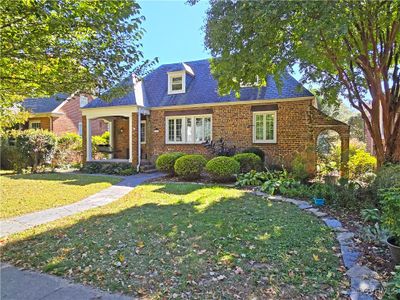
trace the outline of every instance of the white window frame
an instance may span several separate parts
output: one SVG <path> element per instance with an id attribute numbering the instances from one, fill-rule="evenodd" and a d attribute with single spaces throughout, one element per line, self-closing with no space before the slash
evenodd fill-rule
<path id="1" fill-rule="evenodd" d="M 168 72 L 168 94 L 176 94 L 185 93 L 186 83 L 186 75 L 185 71 L 178 71 L 174 72 Z M 178 78 L 181 77 L 182 79 L 182 89 L 180 90 L 172 90 L 172 82 L 173 78 Z"/>
<path id="2" fill-rule="evenodd" d="M 165 143 L 168 144 L 201 144 L 205 142 L 206 141 L 196 141 L 195 130 L 195 122 L 196 118 L 200 118 L 204 119 L 206 118 L 210 118 L 210 140 L 212 140 L 213 128 L 213 124 L 212 115 L 210 114 L 203 114 L 199 115 L 191 115 L 173 116 L 169 116 L 165 118 Z M 177 119 L 182 119 L 182 141 L 169 141 L 169 120 L 175 120 Z M 187 138 L 187 120 L 189 117 L 192 120 L 191 131 L 193 141 L 188 141 Z M 203 123 L 203 132 L 204 130 L 204 121 Z"/>
<path id="3" fill-rule="evenodd" d="M 30 120 L 29 123 L 29 128 L 32 129 L 38 129 L 38 128 L 34 128 L 33 128 L 32 124 L 37 123 L 35 124 L 39 124 L 40 127 L 39 128 L 40 129 L 42 129 L 41 126 L 41 121 L 39 120 Z"/>
<path id="4" fill-rule="evenodd" d="M 277 111 L 256 111 L 258 112 L 253 112 L 253 139 L 253 143 L 277 143 Z M 273 131 L 274 129 L 273 139 L 269 139 L 269 140 L 264 138 L 260 140 L 261 139 L 256 139 L 256 116 L 259 115 L 269 115 L 273 115 L 274 119 L 274 126 Z M 263 130 L 263 134 L 265 138 L 266 132 L 266 128 L 265 119 L 264 117 Z"/>
<path id="5" fill-rule="evenodd" d="M 79 102 L 80 100 L 80 108 L 81 108 L 87 105 L 88 103 L 88 97 L 87 97 L 84 95 L 80 95 Z"/>
<path id="6" fill-rule="evenodd" d="M 81 137 L 82 135 L 82 130 L 83 126 L 82 128 L 82 122 L 78 122 L 78 133 Z"/>
<path id="7" fill-rule="evenodd" d="M 144 140 L 141 139 L 141 135 L 140 137 L 141 141 L 141 144 L 146 144 L 147 136 L 146 131 L 146 122 L 147 121 L 143 120 L 142 119 L 141 124 L 144 124 L 144 129 L 145 129 L 143 132 L 141 127 L 141 131 L 140 131 L 141 133 L 144 132 Z"/>

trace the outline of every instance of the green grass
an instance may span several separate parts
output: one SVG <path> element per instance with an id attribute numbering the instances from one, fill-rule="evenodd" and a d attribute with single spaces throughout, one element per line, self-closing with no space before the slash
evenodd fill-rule
<path id="1" fill-rule="evenodd" d="M 28 174 L 24 175 L 0 176 L 0 219 L 13 217 L 53 207 L 69 204 L 80 200 L 121 181 L 117 178 L 102 176 L 93 176 L 73 174 L 57 174 Z"/>
<path id="2" fill-rule="evenodd" d="M 272 202 L 233 188 L 187 184 L 147 184 L 136 188 L 131 193 L 112 204 L 42 226 L 7 239 L 1 250 L 1 259 L 16 265 L 41 270 L 112 291 L 118 291 L 134 296 L 152 298 L 204 299 L 265 298 L 318 298 L 322 295 L 330 299 L 338 297 L 344 279 L 339 271 L 340 261 L 332 249 L 336 246 L 333 233 L 313 216 L 302 211 L 291 204 Z"/>

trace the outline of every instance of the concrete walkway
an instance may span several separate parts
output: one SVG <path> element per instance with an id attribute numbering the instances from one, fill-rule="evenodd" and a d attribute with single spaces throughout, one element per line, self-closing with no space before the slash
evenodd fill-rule
<path id="1" fill-rule="evenodd" d="M 75 203 L 59 207 L 44 210 L 0 221 L 0 237 L 2 237 L 15 233 L 21 232 L 30 228 L 72 215 L 94 208 L 108 204 L 122 197 L 130 192 L 133 188 L 147 180 L 165 176 L 161 173 L 141 173 L 134 175 L 128 176 L 121 182 Z"/>
<path id="2" fill-rule="evenodd" d="M 127 300 L 133 298 L 117 294 L 110 294 L 90 287 L 77 284 L 73 284 L 66 280 L 55 276 L 29 271 L 23 271 L 6 264 L 0 264 L 0 299 L 5 300 L 19 300 L 23 299 L 28 300 L 73 300 L 71 299 L 88 300 L 90 299 L 95 300 Z"/>

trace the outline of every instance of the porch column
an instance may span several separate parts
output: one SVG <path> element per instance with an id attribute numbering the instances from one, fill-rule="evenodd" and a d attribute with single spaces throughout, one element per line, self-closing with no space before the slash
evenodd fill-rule
<path id="1" fill-rule="evenodd" d="M 87 161 L 91 161 L 92 159 L 92 152 L 91 131 L 91 124 L 90 120 L 92 119 L 87 118 L 86 121 L 86 159 Z"/>
<path id="2" fill-rule="evenodd" d="M 138 163 L 138 140 L 139 142 L 138 135 L 138 112 L 134 112 L 130 115 L 129 120 L 129 142 L 130 146 L 129 148 L 130 158 L 129 162 L 130 161 L 134 167 L 136 167 Z"/>
<path id="3" fill-rule="evenodd" d="M 113 151 L 114 147 L 114 121 L 112 118 L 111 120 L 108 124 L 108 128 L 110 136 L 109 141 L 110 146 Z M 114 154 L 112 153 L 109 154 L 109 159 L 113 159 L 114 158 Z"/>
<path id="4" fill-rule="evenodd" d="M 82 163 L 85 163 L 87 160 L 87 125 L 86 116 L 83 115 L 82 118 Z"/>

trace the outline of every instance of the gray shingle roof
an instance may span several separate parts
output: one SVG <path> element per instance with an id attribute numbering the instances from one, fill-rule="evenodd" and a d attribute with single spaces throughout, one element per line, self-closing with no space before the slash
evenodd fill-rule
<path id="1" fill-rule="evenodd" d="M 22 106 L 27 110 L 33 113 L 46 113 L 51 112 L 61 104 L 64 100 L 68 98 L 69 95 L 61 93 L 55 95 L 48 98 L 29 98 L 25 99 L 22 103 Z"/>
<path id="2" fill-rule="evenodd" d="M 306 89 L 288 73 L 282 76 L 282 88 L 280 92 L 275 82 L 271 76 L 267 76 L 267 86 L 259 89 L 250 87 L 241 89 L 240 96 L 238 100 L 233 93 L 223 96 L 218 95 L 217 81 L 211 76 L 209 60 L 197 60 L 199 61 L 185 62 L 194 72 L 194 77 L 187 73 L 186 80 L 186 92 L 180 94 L 168 95 L 168 72 L 171 72 L 185 69 L 183 63 L 166 64 L 159 67 L 145 77 L 143 81 L 144 91 L 144 103 L 146 107 L 156 107 L 180 105 L 203 104 L 207 104 L 223 102 L 232 102 L 258 100 L 267 100 L 313 96 L 313 94 Z M 133 91 L 125 96 L 114 100 L 110 102 L 105 102 L 99 99 L 91 102 L 85 108 L 127 105 L 136 105 L 136 100 Z"/>

